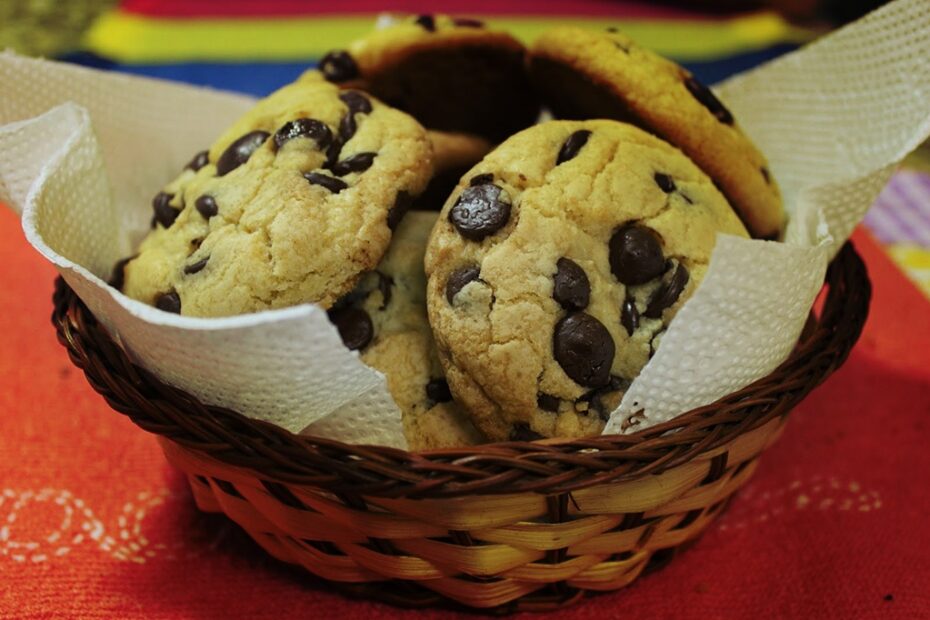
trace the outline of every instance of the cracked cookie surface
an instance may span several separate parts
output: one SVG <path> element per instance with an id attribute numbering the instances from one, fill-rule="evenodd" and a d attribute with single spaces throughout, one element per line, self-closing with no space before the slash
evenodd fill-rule
<path id="1" fill-rule="evenodd" d="M 557 117 L 571 119 L 610 118 L 635 124 L 677 146 L 715 181 L 754 237 L 775 239 L 781 234 L 785 221 L 781 197 L 765 158 L 740 128 L 730 111 L 712 92 L 681 66 L 642 47 L 620 32 L 587 30 L 575 27 L 561 27 L 547 31 L 534 42 L 529 53 L 530 74 L 535 85 Z"/>
<path id="2" fill-rule="evenodd" d="M 184 171 L 155 197 L 153 227 L 134 257 L 122 267 L 122 290 L 129 296 L 168 311 L 195 316 L 224 316 L 313 302 L 327 308 L 353 287 L 363 273 L 374 268 L 387 250 L 392 232 L 415 196 L 423 190 L 432 173 L 431 148 L 425 131 L 414 119 L 359 91 L 342 90 L 323 80 L 305 80 L 284 87 L 259 102 L 218 139 L 209 150 L 196 155 Z"/>
<path id="3" fill-rule="evenodd" d="M 423 257 L 428 237 L 438 216 L 436 212 L 411 211 L 396 230 L 388 251 L 376 270 L 364 276 L 355 289 L 330 311 L 331 320 L 337 325 L 346 345 L 359 351 L 363 362 L 385 374 L 389 391 L 401 410 L 405 436 L 411 449 L 422 450 L 473 445 L 484 440 L 464 413 L 453 400 L 439 362 L 432 333 L 427 320 L 426 303 L 426 280 L 423 267 Z"/>
<path id="4" fill-rule="evenodd" d="M 494 441 L 598 435 L 628 384 L 648 361 L 670 320 L 703 279 L 718 232 L 747 237 L 746 229 L 711 180 L 676 148 L 633 126 L 613 121 L 552 121 L 522 131 L 501 144 L 463 178 L 446 203 L 429 242 L 425 259 L 429 317 L 451 392 L 483 433 Z"/>

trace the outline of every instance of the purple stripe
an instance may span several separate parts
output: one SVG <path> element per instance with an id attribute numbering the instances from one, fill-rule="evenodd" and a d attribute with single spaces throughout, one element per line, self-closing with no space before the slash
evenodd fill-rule
<path id="1" fill-rule="evenodd" d="M 911 234 L 911 239 L 924 246 L 930 246 L 930 217 L 923 213 L 919 207 L 922 200 L 911 192 L 910 182 L 905 178 L 898 178 L 895 183 L 890 183 L 888 189 L 900 200 L 896 208 L 888 209 L 888 212 L 906 223 Z"/>
<path id="2" fill-rule="evenodd" d="M 896 189 L 907 198 L 909 207 L 926 223 L 928 228 L 930 228 L 930 177 L 925 178 L 925 175 L 918 173 L 902 172 L 899 176 L 901 181 L 895 185 Z"/>

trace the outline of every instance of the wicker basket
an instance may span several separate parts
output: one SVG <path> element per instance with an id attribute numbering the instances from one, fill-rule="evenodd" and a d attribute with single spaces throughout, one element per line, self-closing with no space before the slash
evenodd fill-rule
<path id="1" fill-rule="evenodd" d="M 302 437 L 225 409 L 204 405 L 133 364 L 61 279 L 56 285 L 53 321 L 73 363 L 84 370 L 88 380 L 113 408 L 158 437 L 168 460 L 187 474 L 197 505 L 201 510 L 226 513 L 274 557 L 300 566 L 356 596 L 373 597 L 402 605 L 421 606 L 451 603 L 500 611 L 552 609 L 572 603 L 589 594 L 623 587 L 697 537 L 753 473 L 758 455 L 779 436 L 788 413 L 802 398 L 844 362 L 861 331 L 868 311 L 870 286 L 863 262 L 848 243 L 830 266 L 822 311 L 811 319 L 791 357 L 772 374 L 715 403 L 639 433 L 578 440 L 498 443 L 473 448 L 416 453 L 384 447 L 351 445 L 316 437 Z"/>

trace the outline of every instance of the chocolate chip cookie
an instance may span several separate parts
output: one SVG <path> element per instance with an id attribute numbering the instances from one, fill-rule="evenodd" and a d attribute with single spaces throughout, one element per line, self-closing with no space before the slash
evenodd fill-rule
<path id="1" fill-rule="evenodd" d="M 610 118 L 633 123 L 679 147 L 715 181 L 754 237 L 776 239 L 781 233 L 785 218 L 779 191 L 763 156 L 738 126 L 732 114 L 716 96 L 682 67 L 636 44 L 628 37 L 616 31 L 595 32 L 574 27 L 561 27 L 546 32 L 533 43 L 529 57 L 530 74 L 535 85 L 557 117 L 571 119 Z"/>
<path id="2" fill-rule="evenodd" d="M 496 143 L 512 133 L 531 124 L 538 115 L 539 105 L 525 71 L 523 45 L 508 33 L 489 28 L 479 21 L 438 15 L 420 15 L 408 18 L 354 42 L 344 50 L 332 50 L 321 59 L 319 70 L 332 82 L 367 90 L 387 103 L 409 113 L 430 129 L 481 135 Z"/>
<path id="3" fill-rule="evenodd" d="M 628 385 L 653 354 L 666 327 L 703 279 L 718 233 L 748 236 L 744 226 L 711 180 L 676 148 L 633 126 L 609 120 L 547 122 L 522 131 L 501 144 L 465 176 L 447 201 L 430 239 L 425 258 L 429 318 L 451 392 L 483 433 L 494 440 L 598 435 Z"/>
<path id="4" fill-rule="evenodd" d="M 453 400 L 440 366 L 426 313 L 426 281 L 423 269 L 423 256 L 428 236 L 437 218 L 437 212 L 410 212 L 397 229 L 388 251 L 376 270 L 366 275 L 351 293 L 330 309 L 330 318 L 336 325 L 347 347 L 361 351 L 361 360 L 386 375 L 389 390 L 402 412 L 405 435 L 412 450 L 422 450 L 478 444 L 484 439 Z"/>
<path id="5" fill-rule="evenodd" d="M 196 316 L 224 316 L 311 302 L 328 307 L 352 289 L 362 274 L 374 268 L 386 252 L 393 232 L 411 202 L 424 188 L 432 173 L 431 148 L 424 128 L 412 118 L 359 91 L 341 89 L 323 80 L 302 80 L 274 92 L 236 122 L 209 150 L 196 155 L 180 175 L 153 199 L 153 228 L 135 256 L 122 267 L 123 291 L 130 296 L 170 312 Z"/>

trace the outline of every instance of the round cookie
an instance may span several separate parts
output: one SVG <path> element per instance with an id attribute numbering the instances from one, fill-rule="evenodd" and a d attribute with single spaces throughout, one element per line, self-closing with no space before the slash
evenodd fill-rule
<path id="1" fill-rule="evenodd" d="M 627 386 L 652 356 L 666 327 L 703 279 L 718 232 L 747 237 L 746 229 L 711 180 L 676 148 L 633 126 L 609 120 L 547 122 L 522 131 L 500 145 L 466 175 L 446 203 L 430 239 L 425 258 L 429 318 L 451 392 L 483 433 L 493 440 L 591 436 L 600 433 Z"/>
<path id="2" fill-rule="evenodd" d="M 463 174 L 482 159 L 492 148 L 492 144 L 486 139 L 476 135 L 428 130 L 428 134 L 433 150 L 434 174 L 423 193 L 416 198 L 411 208 L 423 210 L 439 210 Z"/>
<path id="3" fill-rule="evenodd" d="M 495 143 L 534 122 L 539 112 L 539 105 L 525 71 L 524 46 L 508 33 L 488 28 L 480 21 L 437 15 L 421 15 L 410 17 L 356 41 L 344 50 L 332 50 L 321 59 L 319 68 L 330 81 L 368 91 L 391 105 L 408 112 L 429 129 L 480 135 Z"/>
<path id="4" fill-rule="evenodd" d="M 337 326 L 347 346 L 360 351 L 363 362 L 385 374 L 389 391 L 402 412 L 405 435 L 411 450 L 423 450 L 480 444 L 484 439 L 453 400 L 440 366 L 426 313 L 426 280 L 423 268 L 423 257 L 428 237 L 438 216 L 436 212 L 409 212 L 398 228 L 387 253 L 377 269 L 364 277 L 352 292 L 330 310 L 330 318 Z"/>
<path id="5" fill-rule="evenodd" d="M 535 86 L 557 117 L 570 119 L 609 118 L 633 123 L 679 147 L 715 181 L 754 237 L 772 239 L 780 237 L 785 220 L 780 194 L 764 157 L 737 125 L 732 115 L 710 90 L 680 66 L 636 44 L 628 37 L 616 31 L 600 32 L 571 27 L 561 27 L 546 32 L 533 43 L 529 56 L 530 74 Z"/>
<path id="6" fill-rule="evenodd" d="M 363 273 L 374 268 L 387 250 L 392 232 L 415 197 L 423 190 L 432 173 L 431 148 L 425 131 L 414 119 L 361 92 L 343 90 L 322 80 L 305 80 L 284 87 L 261 101 L 238 121 L 208 150 L 195 156 L 185 171 L 154 198 L 154 227 L 132 259 L 123 268 L 122 290 L 129 296 L 168 311 L 195 316 L 225 316 L 312 302 L 327 308 L 352 288 Z"/>

